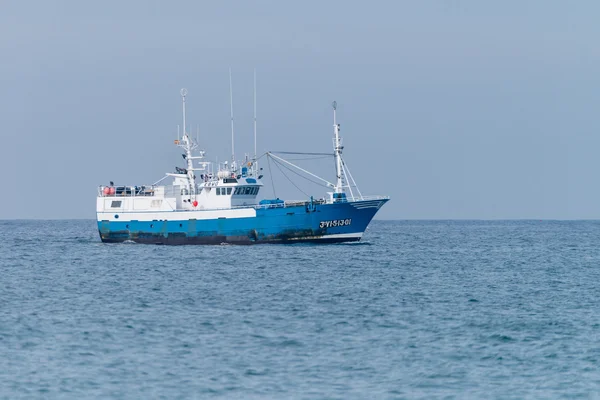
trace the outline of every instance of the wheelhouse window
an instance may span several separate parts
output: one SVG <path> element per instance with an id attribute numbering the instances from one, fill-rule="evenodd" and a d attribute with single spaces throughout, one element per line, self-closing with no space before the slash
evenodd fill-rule
<path id="1" fill-rule="evenodd" d="M 111 204 L 111 208 L 120 208 L 122 204 L 122 201 L 112 201 Z"/>
<path id="2" fill-rule="evenodd" d="M 229 187 L 227 189 L 227 195 L 231 195 L 232 191 L 232 189 L 233 188 Z"/>
<path id="3" fill-rule="evenodd" d="M 221 195 L 221 190 L 220 192 L 221 188 L 216 188 L 216 195 Z"/>
<path id="4" fill-rule="evenodd" d="M 259 191 L 260 187 L 258 186 L 243 186 L 241 187 L 236 187 L 234 191 L 233 192 L 234 195 L 257 195 Z M 231 193 L 230 188 L 228 188 L 228 193 L 229 195 Z"/>

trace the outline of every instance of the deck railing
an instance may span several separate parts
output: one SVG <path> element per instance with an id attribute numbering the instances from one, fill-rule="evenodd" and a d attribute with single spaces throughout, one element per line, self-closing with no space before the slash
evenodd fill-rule
<path id="1" fill-rule="evenodd" d="M 155 196 L 158 186 L 154 185 L 144 185 L 140 186 L 98 186 L 98 197 L 142 197 Z M 247 208 L 251 207 L 255 209 L 262 209 L 283 208 L 305 206 L 311 205 L 311 200 L 289 200 L 278 203 L 262 204 L 253 204 L 238 206 L 234 206 L 223 208 L 208 208 L 199 209 L 204 211 L 209 210 L 216 210 L 239 209 Z M 345 199 L 344 203 L 352 203 L 362 201 L 385 200 L 389 199 L 389 196 L 371 195 L 373 196 L 363 196 L 360 198 L 350 199 Z M 168 197 L 174 196 L 176 191 L 180 190 L 179 187 L 165 187 L 166 190 L 161 191 L 161 196 Z M 328 202 L 325 198 L 312 200 L 312 205 L 327 204 Z M 191 211 L 187 209 L 173 211 Z"/>
<path id="2" fill-rule="evenodd" d="M 140 186 L 98 186 L 98 197 L 137 197 L 141 196 L 145 197 L 150 196 L 154 196 L 156 188 L 156 186 L 152 185 L 147 186 L 144 185 Z"/>
<path id="3" fill-rule="evenodd" d="M 367 201 L 374 200 L 388 200 L 391 198 L 388 196 L 375 195 L 371 195 L 369 196 L 355 197 L 355 199 L 354 200 L 350 199 L 348 199 L 348 202 Z"/>

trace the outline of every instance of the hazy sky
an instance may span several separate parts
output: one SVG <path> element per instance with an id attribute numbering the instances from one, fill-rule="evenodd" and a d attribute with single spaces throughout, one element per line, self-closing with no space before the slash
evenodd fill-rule
<path id="1" fill-rule="evenodd" d="M 252 152 L 252 69 L 257 68 L 259 150 L 331 151 L 332 127 L 330 101 L 337 100 L 347 161 L 364 194 L 386 194 L 393 199 L 377 214 L 381 219 L 496 218 L 600 219 L 600 124 L 597 109 L 600 105 L 600 3 L 596 1 L 270 1 L 97 1 L 54 1 L 0 0 L 0 166 L 4 174 L 0 218 L 95 218 L 96 187 L 111 180 L 123 184 L 150 184 L 181 163 L 180 150 L 171 144 L 181 120 L 180 87 L 188 88 L 189 124 L 199 127 L 202 144 L 212 159 L 230 157 L 229 70 L 233 68 L 236 153 Z M 333 164 L 315 163 L 316 172 L 333 180 Z M 292 187 L 282 186 L 277 196 L 298 199 L 305 198 Z M 312 188 L 311 193 L 320 198 L 325 189 Z"/>

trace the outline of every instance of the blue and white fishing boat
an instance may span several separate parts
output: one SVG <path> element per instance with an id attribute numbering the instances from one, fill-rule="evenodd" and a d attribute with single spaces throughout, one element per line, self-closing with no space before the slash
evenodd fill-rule
<path id="1" fill-rule="evenodd" d="M 334 133 L 334 152 L 329 154 L 335 159 L 335 184 L 327 181 L 271 152 L 264 155 L 277 162 L 282 163 L 323 182 L 331 191 L 318 200 L 312 197 L 299 201 L 287 201 L 279 199 L 262 199 L 263 176 L 256 153 L 256 100 L 254 114 L 255 154 L 253 158 L 248 157 L 242 162 L 236 162 L 234 156 L 230 163 L 213 163 L 206 160 L 204 151 L 198 151 L 198 142 L 193 140 L 186 129 L 186 90 L 182 88 L 183 118 L 183 131 L 180 139 L 175 140 L 175 144 L 183 149 L 184 167 L 179 167 L 152 185 L 111 185 L 99 187 L 97 201 L 97 223 L 102 242 L 119 242 L 132 241 L 137 243 L 181 245 L 186 244 L 243 244 L 312 242 L 325 243 L 359 241 L 375 214 L 390 198 L 385 196 L 362 196 L 342 157 L 343 149 L 339 125 L 336 121 L 336 102 L 333 103 Z M 232 141 L 233 145 L 233 110 L 232 106 Z M 159 184 L 164 180 L 170 180 L 169 184 Z"/>

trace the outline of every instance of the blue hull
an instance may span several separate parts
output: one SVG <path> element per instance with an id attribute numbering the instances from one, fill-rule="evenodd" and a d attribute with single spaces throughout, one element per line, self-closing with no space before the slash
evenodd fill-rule
<path id="1" fill-rule="evenodd" d="M 313 242 L 324 243 L 358 241 L 374 216 L 388 199 L 379 199 L 329 204 L 315 204 L 307 203 L 294 206 L 276 207 L 261 207 L 256 209 L 256 217 L 242 218 L 194 219 L 177 219 L 177 212 L 164 212 L 165 219 L 149 220 L 133 220 L 126 212 L 120 213 L 118 221 L 98 220 L 98 228 L 102 242 L 118 242 L 131 241 L 139 243 L 178 245 L 189 244 L 244 244 Z"/>

